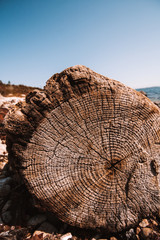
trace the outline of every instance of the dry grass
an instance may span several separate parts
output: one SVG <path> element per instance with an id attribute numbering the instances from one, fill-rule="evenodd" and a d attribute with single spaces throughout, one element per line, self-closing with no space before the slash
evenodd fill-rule
<path id="1" fill-rule="evenodd" d="M 26 86 L 24 85 L 20 85 L 4 84 L 1 80 L 0 83 L 0 94 L 6 97 L 11 96 L 22 97 L 20 96 L 28 94 L 31 91 L 35 89 L 41 89 L 39 88 Z"/>

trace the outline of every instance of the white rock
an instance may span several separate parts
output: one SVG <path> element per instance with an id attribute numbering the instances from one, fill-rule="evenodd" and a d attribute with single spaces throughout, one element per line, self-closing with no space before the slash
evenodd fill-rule
<path id="1" fill-rule="evenodd" d="M 51 236 L 51 234 L 43 232 L 43 231 L 36 230 L 33 234 L 33 238 L 34 237 L 37 235 L 41 235 L 41 233 L 43 238 L 44 238 L 48 236 Z M 48 239 L 48 238 L 47 237 L 47 239 Z"/>
<path id="2" fill-rule="evenodd" d="M 25 97 L 24 96 L 22 97 L 12 97 L 14 96 L 10 97 L 5 97 L 0 94 L 0 107 L 6 108 L 10 108 L 14 106 L 16 104 L 21 101 L 24 101 Z"/>
<path id="3" fill-rule="evenodd" d="M 72 238 L 72 234 L 71 233 L 67 233 L 63 235 L 60 237 L 60 240 L 67 240 Z"/>
<path id="4" fill-rule="evenodd" d="M 3 143 L 1 139 L 0 140 L 0 155 L 7 155 L 6 144 Z"/>

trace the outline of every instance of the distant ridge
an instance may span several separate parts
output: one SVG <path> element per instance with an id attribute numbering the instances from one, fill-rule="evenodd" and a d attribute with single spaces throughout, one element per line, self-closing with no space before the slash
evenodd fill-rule
<path id="1" fill-rule="evenodd" d="M 20 84 L 21 85 L 7 84 L 3 83 L 0 79 L 0 94 L 6 97 L 9 96 L 15 96 L 20 97 L 27 94 L 35 89 L 43 90 L 40 88 L 36 87 L 32 87 Z M 139 91 L 143 91 L 148 95 L 146 96 L 152 100 L 152 101 L 160 103 L 160 86 L 156 86 L 158 87 L 153 87 L 139 88 L 135 90 Z"/>
<path id="2" fill-rule="evenodd" d="M 32 87 L 24 85 L 21 84 L 21 85 L 8 84 L 3 83 L 0 79 L 0 94 L 5 97 L 11 96 L 22 97 L 20 96 L 25 95 L 27 94 L 35 89 L 37 89 L 41 90 L 40 88 L 36 87 Z"/>
<path id="3" fill-rule="evenodd" d="M 146 96 L 152 100 L 152 101 L 156 102 L 160 102 L 160 87 L 149 87 L 145 88 L 139 88 L 135 90 L 139 91 L 143 91 L 148 95 Z"/>

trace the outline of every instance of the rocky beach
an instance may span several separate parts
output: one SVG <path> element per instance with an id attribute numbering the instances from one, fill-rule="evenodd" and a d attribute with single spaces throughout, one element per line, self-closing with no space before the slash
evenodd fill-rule
<path id="1" fill-rule="evenodd" d="M 51 213 L 45 210 L 37 208 L 37 203 L 33 196 L 29 194 L 21 179 L 18 179 L 11 167 L 8 164 L 8 155 L 6 147 L 6 138 L 3 121 L 6 114 L 17 104 L 24 101 L 26 95 L 22 94 L 21 96 L 6 96 L 0 95 L 0 240 L 21 240 L 25 239 L 36 240 L 63 240 L 74 239 L 72 240 L 89 239 L 96 240 L 100 239 L 113 240 L 148 240 L 146 239 L 160 240 L 160 216 L 156 215 L 151 217 L 139 219 L 137 226 L 118 233 L 112 233 L 89 230 L 71 226 L 61 221 Z M 150 88 L 136 89 L 140 91 L 153 101 L 160 108 L 160 86 L 155 88 Z M 12 215 L 16 216 L 13 221 Z"/>

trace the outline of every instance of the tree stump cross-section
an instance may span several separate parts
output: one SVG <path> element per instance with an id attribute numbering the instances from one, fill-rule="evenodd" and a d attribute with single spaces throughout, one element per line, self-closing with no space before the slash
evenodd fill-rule
<path id="1" fill-rule="evenodd" d="M 5 117 L 5 126 L 7 133 L 7 143 L 9 155 L 9 162 L 25 182 L 28 189 L 40 202 L 44 207 L 54 213 L 64 222 L 83 228 L 98 228 L 112 232 L 116 232 L 137 224 L 140 218 L 158 213 L 160 205 L 160 179 L 159 175 L 160 155 L 160 110 L 148 98 L 117 81 L 108 78 L 94 72 L 85 66 L 77 65 L 52 76 L 47 82 L 43 91 L 35 90 L 26 96 L 26 102 L 18 105 Z"/>

